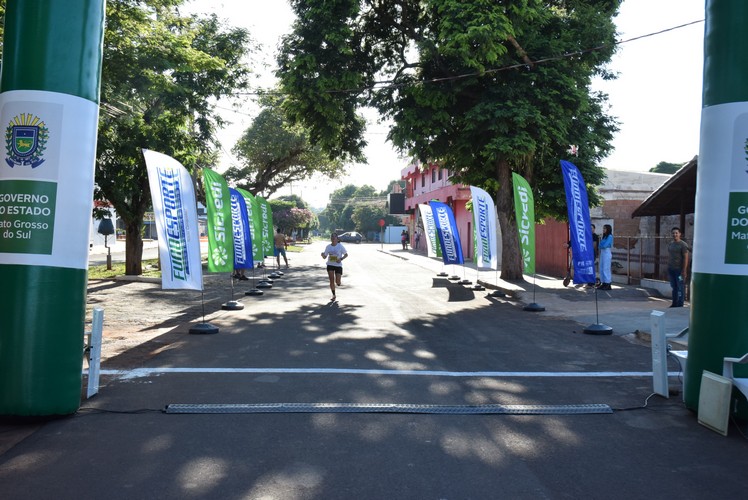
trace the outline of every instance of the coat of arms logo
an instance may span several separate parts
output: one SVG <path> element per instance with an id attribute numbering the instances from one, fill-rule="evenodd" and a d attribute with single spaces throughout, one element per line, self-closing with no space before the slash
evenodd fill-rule
<path id="1" fill-rule="evenodd" d="M 44 122 L 38 117 L 32 114 L 23 113 L 13 118 L 7 126 L 5 135 L 6 143 L 6 163 L 12 168 L 16 166 L 30 166 L 35 169 L 44 162 L 43 154 L 46 148 L 46 143 L 49 137 L 49 131 Z"/>

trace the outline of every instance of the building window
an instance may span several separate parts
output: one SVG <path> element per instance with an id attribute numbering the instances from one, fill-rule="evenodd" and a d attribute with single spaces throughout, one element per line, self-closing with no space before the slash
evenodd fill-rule
<path id="1" fill-rule="evenodd" d="M 434 183 L 436 182 L 436 170 L 438 169 L 433 169 L 431 170 L 432 178 L 431 182 Z"/>
<path id="2" fill-rule="evenodd" d="M 421 186 L 422 188 L 425 187 L 425 181 L 426 177 L 425 173 L 422 173 L 421 176 Z"/>
<path id="3" fill-rule="evenodd" d="M 442 180 L 442 168 L 439 168 L 438 171 L 438 180 Z"/>

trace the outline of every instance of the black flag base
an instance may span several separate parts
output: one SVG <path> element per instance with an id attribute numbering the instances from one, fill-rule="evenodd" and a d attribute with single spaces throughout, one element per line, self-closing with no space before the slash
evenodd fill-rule
<path id="1" fill-rule="evenodd" d="M 244 308 L 244 304 L 242 304 L 236 301 L 232 300 L 224 304 L 222 304 L 221 309 L 224 310 L 243 310 Z"/>
<path id="2" fill-rule="evenodd" d="M 493 297 L 500 297 L 498 298 L 506 297 L 506 294 L 503 292 L 499 290 L 495 290 L 486 296 Z"/>
<path id="3" fill-rule="evenodd" d="M 610 335 L 613 331 L 612 327 L 602 324 L 592 324 L 584 329 L 582 333 L 593 335 Z"/>
<path id="4" fill-rule="evenodd" d="M 439 277 L 444 277 L 448 276 L 448 273 L 444 272 L 441 272 L 436 275 Z"/>
<path id="5" fill-rule="evenodd" d="M 482 286 L 483 285 L 477 284 L 472 287 L 472 290 L 478 291 L 482 291 L 486 289 Z"/>
<path id="6" fill-rule="evenodd" d="M 545 307 L 534 302 L 523 307 L 524 312 L 525 311 L 532 312 L 540 312 L 545 311 Z"/>
<path id="7" fill-rule="evenodd" d="M 265 289 L 269 289 L 273 287 L 273 284 L 267 281 L 259 281 L 256 286 L 261 289 L 263 288 Z"/>
<path id="8" fill-rule="evenodd" d="M 468 285 L 472 284 L 472 281 L 465 279 L 462 280 L 457 283 L 464 285 Z"/>
<path id="9" fill-rule="evenodd" d="M 189 329 L 189 334 L 217 334 L 219 331 L 218 327 L 213 326 L 208 323 L 199 323 Z"/>
<path id="10" fill-rule="evenodd" d="M 264 292 L 256 288 L 254 288 L 247 291 L 245 292 L 245 296 L 260 296 L 264 294 Z"/>

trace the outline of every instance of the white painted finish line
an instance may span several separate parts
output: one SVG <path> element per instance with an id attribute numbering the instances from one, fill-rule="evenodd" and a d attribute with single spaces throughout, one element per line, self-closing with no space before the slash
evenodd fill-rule
<path id="1" fill-rule="evenodd" d="M 646 372 L 509 372 L 491 371 L 465 372 L 414 370 L 356 369 L 310 368 L 164 368 L 157 367 L 153 368 L 138 368 L 130 370 L 100 370 L 101 375 L 109 375 L 124 379 L 131 379 L 168 374 L 281 374 L 356 375 L 424 376 L 441 377 L 457 377 L 461 378 L 476 377 L 499 378 L 604 378 L 627 377 L 651 378 L 654 374 L 650 371 Z M 678 377 L 682 372 L 668 372 L 669 377 Z"/>

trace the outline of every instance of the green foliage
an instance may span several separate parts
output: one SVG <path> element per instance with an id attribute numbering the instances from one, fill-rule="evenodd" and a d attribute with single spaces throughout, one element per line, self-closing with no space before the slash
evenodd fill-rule
<path id="1" fill-rule="evenodd" d="M 0 55 L 2 52 L 4 41 L 4 24 L 5 20 L 6 2 L 2 1 L 0 4 Z"/>
<path id="2" fill-rule="evenodd" d="M 579 157 L 573 158 L 591 189 L 588 197 L 594 205 L 600 200 L 593 186 L 601 184 L 605 172 L 596 165 L 609 153 L 616 122 L 605 114 L 606 96 L 589 90 L 593 75 L 611 76 L 604 70 L 614 51 L 615 27 L 612 20 L 621 0 L 426 0 L 418 2 L 361 0 L 292 0 L 298 19 L 278 58 L 282 90 L 290 95 L 284 104 L 292 118 L 308 127 L 312 136 L 330 156 L 359 157 L 363 148 L 363 130 L 355 111 L 362 105 L 370 105 L 395 123 L 388 138 L 398 148 L 423 162 L 440 161 L 454 172 L 454 181 L 494 188 L 503 236 L 502 279 L 516 279 L 522 276 L 511 191 L 511 171 L 517 172 L 528 180 L 534 191 L 537 216 L 565 217 L 566 209 L 559 159 L 568 158 L 567 149 L 573 144 L 579 147 Z M 389 79 L 390 85 L 373 85 Z"/>
<path id="3" fill-rule="evenodd" d="M 273 222 L 276 227 L 280 228 L 283 233 L 289 234 L 294 230 L 302 229 L 303 230 L 313 229 L 317 227 L 317 218 L 309 209 L 292 207 L 278 212 L 273 211 Z"/>
<path id="4" fill-rule="evenodd" d="M 281 229 L 285 234 L 289 234 L 296 229 L 315 229 L 318 225 L 318 221 L 316 216 L 297 195 L 286 195 L 276 199 L 268 200 L 271 207 L 274 226 Z"/>
<path id="5" fill-rule="evenodd" d="M 678 163 L 672 163 L 661 161 L 654 167 L 650 169 L 650 172 L 657 173 L 669 174 L 673 174 L 677 172 L 686 162 Z"/>
<path id="6" fill-rule="evenodd" d="M 319 145 L 333 159 L 363 161 L 365 120 L 357 114 L 357 108 L 366 102 L 357 92 L 340 92 L 345 89 L 361 89 L 372 85 L 374 69 L 366 57 L 361 57 L 364 46 L 368 46 L 368 36 L 354 20 L 359 12 L 359 2 L 355 0 L 320 0 L 316 1 L 292 0 L 291 4 L 297 15 L 293 33 L 287 36 L 284 41 L 285 48 L 279 56 L 278 76 L 282 78 L 284 90 L 291 97 L 282 104 L 293 122 L 310 125 L 309 118 L 316 115 L 313 126 L 309 127 L 311 143 Z"/>
<path id="7" fill-rule="evenodd" d="M 395 184 L 402 186 L 404 181 L 393 180 L 389 184 L 387 189 L 379 193 L 371 185 L 357 186 L 350 184 L 333 192 L 327 206 L 319 215 L 319 227 L 324 231 L 339 229 L 362 232 L 379 230 L 378 221 L 384 218 L 388 224 L 400 224 L 399 219 L 388 214 L 386 208 L 387 195 Z"/>
<path id="8" fill-rule="evenodd" d="M 139 230 L 145 212 L 150 205 L 150 193 L 141 148 L 151 149 L 174 157 L 190 170 L 215 163 L 218 148 L 217 131 L 223 123 L 215 111 L 215 103 L 223 97 L 248 86 L 249 69 L 241 62 L 251 46 L 249 35 L 245 30 L 227 28 L 214 16 L 204 18 L 180 16 L 178 10 L 183 0 L 108 1 L 101 88 L 101 103 L 96 170 L 97 198 L 110 201 L 127 226 L 127 274 L 140 274 L 142 245 Z"/>
<path id="9" fill-rule="evenodd" d="M 292 208 L 296 207 L 296 202 L 288 200 L 283 200 L 279 198 L 267 200 L 270 206 L 273 213 L 274 214 L 281 211 L 288 210 Z"/>
<path id="10" fill-rule="evenodd" d="M 264 98 L 262 111 L 232 149 L 242 166 L 232 166 L 225 172 L 225 178 L 254 194 L 261 193 L 270 196 L 282 187 L 292 183 L 309 179 L 317 173 L 329 178 L 336 178 L 344 173 L 344 163 L 339 160 L 331 160 L 322 150 L 320 146 L 313 145 L 310 141 L 309 134 L 303 126 L 291 124 L 284 114 L 280 101 L 276 98 Z"/>
<path id="11" fill-rule="evenodd" d="M 292 195 L 283 195 L 276 198 L 278 200 L 283 201 L 292 202 L 296 208 L 309 208 L 309 205 L 298 195 L 290 194 Z"/>
<path id="12" fill-rule="evenodd" d="M 354 209 L 360 205 L 384 204 L 373 187 L 368 185 L 362 186 L 357 186 L 350 184 L 333 192 L 330 197 L 330 201 L 327 206 L 320 214 L 320 229 L 327 230 L 341 229 L 346 231 L 361 230 L 358 226 L 353 217 Z"/>
<path id="13" fill-rule="evenodd" d="M 400 224 L 400 219 L 388 214 L 386 208 L 381 205 L 375 205 L 367 204 L 355 206 L 352 211 L 351 217 L 357 231 L 364 233 L 373 231 L 380 232 L 379 220 L 384 219 L 387 226 Z"/>

